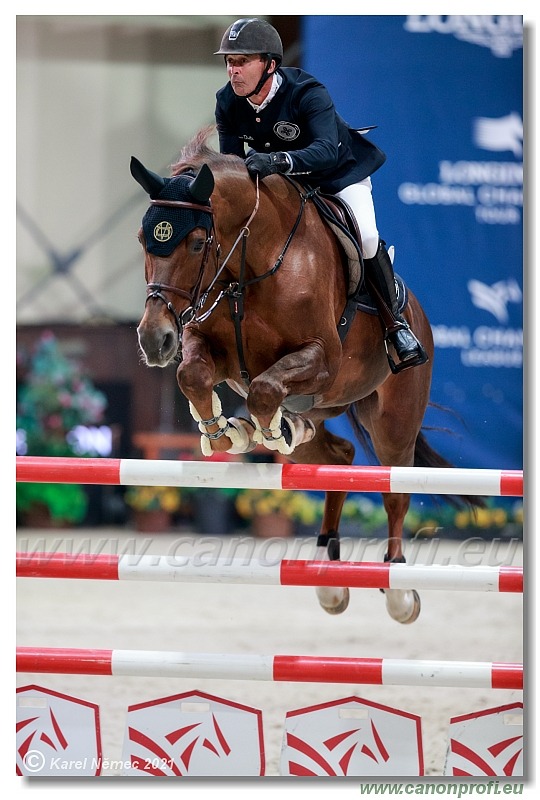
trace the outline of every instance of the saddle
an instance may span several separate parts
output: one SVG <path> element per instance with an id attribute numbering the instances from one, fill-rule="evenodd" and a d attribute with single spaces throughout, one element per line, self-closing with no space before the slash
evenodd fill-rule
<path id="1" fill-rule="evenodd" d="M 312 199 L 322 219 L 333 231 L 345 255 L 346 279 L 348 283 L 347 302 L 346 309 L 340 323 L 340 338 L 343 338 L 351 324 L 354 314 L 357 310 L 377 316 L 379 312 L 364 281 L 363 257 L 361 247 L 361 235 L 355 218 L 349 206 L 343 199 L 336 196 L 315 192 Z M 395 273 L 396 290 L 399 314 L 406 307 L 408 300 L 408 291 L 403 279 Z M 393 253 L 393 248 L 388 252 Z"/>

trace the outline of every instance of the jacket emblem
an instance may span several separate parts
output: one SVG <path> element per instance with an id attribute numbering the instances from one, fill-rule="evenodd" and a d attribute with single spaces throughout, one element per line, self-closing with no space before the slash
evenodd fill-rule
<path id="1" fill-rule="evenodd" d="M 291 141 L 297 139 L 300 134 L 300 128 L 295 124 L 285 121 L 278 121 L 273 128 L 275 135 L 286 141 Z"/>

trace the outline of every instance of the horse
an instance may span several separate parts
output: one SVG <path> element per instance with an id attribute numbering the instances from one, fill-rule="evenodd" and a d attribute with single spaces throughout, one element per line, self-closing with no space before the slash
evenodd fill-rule
<path id="1" fill-rule="evenodd" d="M 163 367 L 177 361 L 177 383 L 201 432 L 201 453 L 247 453 L 259 444 L 298 463 L 352 465 L 355 452 L 352 442 L 327 430 L 324 421 L 347 412 L 360 445 L 371 448 L 381 464 L 392 466 L 453 466 L 429 445 L 421 429 L 429 399 L 434 349 L 430 323 L 416 296 L 410 290 L 403 316 L 423 344 L 428 357 L 426 363 L 407 370 L 393 371 L 378 316 L 360 311 L 343 320 L 348 288 L 345 250 L 310 198 L 314 195 L 295 180 L 279 175 L 253 181 L 240 157 L 217 153 L 208 142 L 215 129 L 211 125 L 199 131 L 184 147 L 168 178 L 157 175 L 132 156 L 130 172 L 151 198 L 138 235 L 144 254 L 147 294 L 144 313 L 137 329 L 139 348 L 148 367 Z M 315 556 L 319 560 L 339 560 L 339 522 L 347 491 L 325 492 L 325 505 Z M 410 504 L 410 495 L 392 492 L 381 495 L 388 520 L 387 562 L 405 562 L 402 545 L 403 523 Z M 420 599 L 415 589 L 384 591 L 389 616 L 403 624 L 413 623 L 420 613 Z M 250 418 L 225 418 L 215 386 L 224 382 L 243 398 Z M 348 587 L 316 589 L 321 607 L 330 614 L 342 614 L 349 602 Z M 346 336 L 340 336 L 340 326 L 347 322 Z"/>

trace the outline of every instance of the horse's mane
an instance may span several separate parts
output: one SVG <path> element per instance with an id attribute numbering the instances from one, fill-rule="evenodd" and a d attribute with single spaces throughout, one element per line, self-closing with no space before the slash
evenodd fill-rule
<path id="1" fill-rule="evenodd" d="M 173 177 L 185 172 L 196 170 L 205 162 L 213 171 L 225 168 L 231 170 L 245 171 L 244 163 L 242 159 L 234 155 L 227 155 L 219 153 L 208 144 L 208 140 L 216 131 L 215 125 L 209 125 L 198 131 L 181 150 L 178 159 L 170 168 Z"/>

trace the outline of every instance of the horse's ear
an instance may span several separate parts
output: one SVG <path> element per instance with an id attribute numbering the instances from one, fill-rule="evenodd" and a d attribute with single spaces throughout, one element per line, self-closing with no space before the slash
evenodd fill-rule
<path id="1" fill-rule="evenodd" d="M 215 185 L 213 173 L 207 164 L 203 164 L 196 177 L 190 185 L 189 187 L 189 191 L 194 200 L 199 203 L 205 203 L 209 200 Z"/>
<path id="2" fill-rule="evenodd" d="M 136 157 L 132 156 L 130 164 L 130 170 L 133 177 L 152 198 L 156 198 L 163 189 L 166 183 L 165 179 L 153 172 L 147 169 Z"/>

